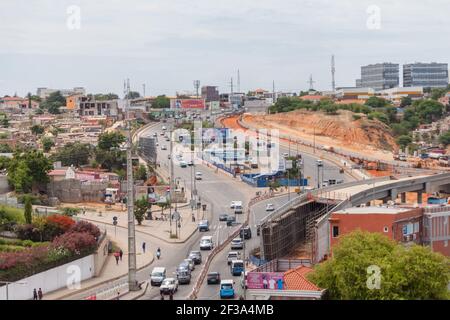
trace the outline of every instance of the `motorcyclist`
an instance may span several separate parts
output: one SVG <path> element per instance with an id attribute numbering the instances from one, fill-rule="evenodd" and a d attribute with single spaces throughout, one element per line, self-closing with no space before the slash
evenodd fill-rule
<path id="1" fill-rule="evenodd" d="M 156 253 L 158 259 L 160 259 L 161 254 L 161 250 L 158 246 Z"/>

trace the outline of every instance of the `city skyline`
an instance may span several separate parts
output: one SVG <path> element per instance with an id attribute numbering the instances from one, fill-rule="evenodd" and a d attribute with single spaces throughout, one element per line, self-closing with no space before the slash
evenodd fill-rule
<path id="1" fill-rule="evenodd" d="M 238 68 L 241 76 L 241 92 L 261 87 L 271 91 L 274 80 L 277 91 L 294 91 L 307 90 L 309 74 L 313 75 L 316 90 L 331 90 L 331 54 L 336 58 L 336 87 L 354 86 L 355 80 L 360 77 L 360 67 L 371 63 L 390 62 L 402 64 L 417 62 L 448 62 L 449 44 L 440 40 L 440 35 L 450 31 L 450 24 L 445 16 L 450 6 L 446 1 L 433 1 L 433 6 L 420 2 L 402 1 L 392 4 L 385 0 L 375 1 L 283 1 L 283 7 L 271 0 L 255 3 L 246 0 L 221 3 L 175 1 L 168 3 L 139 1 L 123 2 L 49 1 L 29 4 L 26 0 L 0 4 L 1 32 L 3 43 L 0 53 L 0 95 L 24 95 L 28 92 L 34 93 L 38 87 L 67 88 L 82 86 L 92 93 L 111 92 L 123 95 L 123 79 L 130 78 L 133 90 L 141 92 L 145 83 L 147 95 L 165 94 L 172 95 L 177 91 L 194 90 L 192 80 L 201 79 L 201 85 L 218 85 L 220 92 L 229 92 L 231 76 L 236 81 Z M 369 27 L 374 5 L 380 10 L 379 29 Z M 75 13 L 71 5 L 80 8 L 80 25 L 69 26 Z M 21 12 L 20 16 L 11 17 L 7 12 Z M 428 25 L 424 31 L 421 25 Z"/>

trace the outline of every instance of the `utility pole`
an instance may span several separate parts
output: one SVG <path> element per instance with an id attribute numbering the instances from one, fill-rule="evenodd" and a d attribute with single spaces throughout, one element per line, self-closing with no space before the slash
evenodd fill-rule
<path id="1" fill-rule="evenodd" d="M 133 180 L 132 157 L 132 144 L 131 123 L 129 115 L 129 98 L 130 88 L 129 79 L 127 79 L 126 84 L 125 97 L 126 119 L 126 126 L 128 135 L 126 151 L 127 157 L 127 198 L 128 220 L 128 279 L 129 291 L 138 291 L 139 289 L 136 278 L 136 257 L 135 228 L 134 205 L 134 184 Z"/>
<path id="2" fill-rule="evenodd" d="M 146 90 L 146 86 L 147 85 L 143 84 L 143 98 L 145 98 Z"/>
<path id="3" fill-rule="evenodd" d="M 272 96 L 273 104 L 277 103 L 276 102 L 275 86 L 275 81 L 273 80 Z"/>
<path id="4" fill-rule="evenodd" d="M 196 97 L 199 98 L 199 94 L 200 80 L 194 80 L 193 82 L 195 90 L 196 90 Z"/>
<path id="5" fill-rule="evenodd" d="M 170 170 L 169 192 L 169 200 L 170 198 L 169 205 L 169 217 L 170 231 L 170 235 L 172 235 L 172 208 L 173 194 L 174 196 L 173 189 L 173 177 L 174 173 L 173 160 L 173 156 L 172 152 L 173 146 L 172 136 L 173 128 L 173 122 L 171 122 L 169 134 L 170 140 L 169 144 Z"/>

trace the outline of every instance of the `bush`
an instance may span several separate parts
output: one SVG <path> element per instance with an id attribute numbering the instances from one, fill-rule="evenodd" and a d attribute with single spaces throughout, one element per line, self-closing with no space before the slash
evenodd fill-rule
<path id="1" fill-rule="evenodd" d="M 353 116 L 352 114 L 353 120 L 355 120 L 356 121 L 361 119 L 361 116 L 356 114 L 354 114 Z"/>
<path id="2" fill-rule="evenodd" d="M 75 223 L 75 222 L 72 218 L 62 215 L 55 214 L 48 217 L 47 218 L 47 222 L 56 224 L 58 227 L 59 228 L 64 232 L 68 231 Z"/>
<path id="3" fill-rule="evenodd" d="M 85 232 L 91 235 L 97 240 L 101 233 L 98 227 L 93 224 L 86 221 L 79 220 L 76 224 L 75 224 L 71 227 L 70 232 L 81 232 L 79 233 Z"/>
<path id="4" fill-rule="evenodd" d="M 39 231 L 34 225 L 30 224 L 22 224 L 24 225 L 20 225 L 17 229 L 17 235 L 19 239 L 23 240 L 40 241 L 41 239 L 41 234 Z"/>
<path id="5" fill-rule="evenodd" d="M 93 235 L 86 232 L 75 232 L 71 231 L 64 234 L 55 238 L 51 246 L 52 249 L 63 248 L 67 249 L 71 254 L 78 255 L 90 253 L 96 248 L 96 241 Z"/>
<path id="6" fill-rule="evenodd" d="M 77 208 L 67 207 L 65 207 L 61 209 L 63 215 L 71 217 L 79 213 L 80 213 L 81 209 Z"/>

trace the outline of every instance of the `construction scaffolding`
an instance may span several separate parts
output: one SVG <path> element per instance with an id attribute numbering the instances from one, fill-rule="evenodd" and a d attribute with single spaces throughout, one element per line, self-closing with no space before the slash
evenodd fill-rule
<path id="1" fill-rule="evenodd" d="M 321 203 L 311 199 L 303 203 L 296 208 L 290 210 L 278 217 L 268 221 L 261 225 L 260 230 L 262 239 L 263 251 L 263 259 L 267 261 L 282 258 L 293 252 L 297 248 L 307 243 L 312 243 L 314 236 L 314 229 L 316 220 L 325 215 L 334 208 L 334 204 Z"/>

